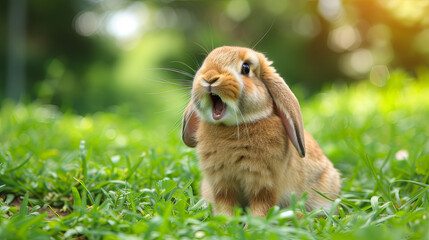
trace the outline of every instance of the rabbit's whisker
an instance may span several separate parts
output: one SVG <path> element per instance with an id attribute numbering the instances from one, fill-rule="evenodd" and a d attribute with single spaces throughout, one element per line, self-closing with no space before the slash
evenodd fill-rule
<path id="1" fill-rule="evenodd" d="M 238 111 L 240 114 L 242 118 L 242 121 L 245 127 L 247 134 L 247 135 L 249 142 L 251 138 L 250 137 L 249 130 L 246 122 L 242 113 L 240 109 L 238 109 Z"/>
<path id="2" fill-rule="evenodd" d="M 177 63 L 181 64 L 189 69 L 194 73 L 196 72 L 196 70 L 192 68 L 192 67 L 185 63 L 180 61 L 173 61 L 173 63 Z"/>
<path id="3" fill-rule="evenodd" d="M 164 70 L 177 73 L 191 78 L 193 79 L 194 77 L 194 75 L 185 71 L 177 69 L 171 68 L 154 68 L 154 70 Z"/>
<path id="4" fill-rule="evenodd" d="M 205 53 L 205 55 L 208 55 L 209 53 L 208 49 L 203 46 L 200 44 L 196 42 L 194 42 L 194 44 L 201 48 Z"/>
<path id="5" fill-rule="evenodd" d="M 251 48 L 251 49 L 255 49 L 258 44 L 264 39 L 271 30 L 274 24 L 275 19 L 274 21 L 273 19 L 273 21 L 268 29 L 260 39 L 254 44 L 253 45 Z"/>
<path id="6" fill-rule="evenodd" d="M 173 101 L 175 100 L 182 99 L 183 97 L 188 95 L 188 93 L 179 93 L 177 94 L 173 94 L 168 97 L 170 98 L 165 98 L 164 101 L 167 102 Z"/>
<path id="7" fill-rule="evenodd" d="M 178 104 L 173 107 L 163 110 L 155 112 L 155 113 L 160 114 L 158 113 L 163 113 L 176 109 L 180 107 L 180 108 L 183 112 L 184 109 L 183 106 L 181 106 Z M 176 113 L 175 115 L 177 115 Z"/>
<path id="8" fill-rule="evenodd" d="M 168 135 L 171 135 L 181 124 L 181 119 L 183 118 L 179 117 L 175 122 L 173 126 L 169 131 Z M 176 114 L 172 116 L 177 116 L 178 114 L 183 113 L 187 106 L 186 104 L 185 104 L 180 107 L 180 111 Z M 188 100 L 187 103 L 189 100 L 188 98 Z M 178 106 L 180 106 L 179 104 Z"/>
<path id="9" fill-rule="evenodd" d="M 190 81 L 191 80 L 179 79 L 171 79 L 174 80 L 180 81 L 183 83 L 169 81 L 165 80 L 153 79 L 147 79 L 149 78 L 145 79 L 145 80 L 158 83 L 168 84 L 180 86 L 186 86 L 191 88 L 193 86 L 188 85 Z"/>
<path id="10" fill-rule="evenodd" d="M 161 94 L 173 92 L 178 91 L 182 91 L 179 93 L 182 93 L 184 89 L 185 90 L 190 90 L 193 88 L 191 87 L 182 87 L 184 88 L 180 88 L 169 90 L 158 92 L 146 92 L 142 94 L 146 94 L 151 95 Z"/>
<path id="11" fill-rule="evenodd" d="M 238 111 L 234 111 L 236 121 L 237 133 L 237 138 L 239 141 L 240 137 L 240 126 L 238 117 L 237 112 Z"/>

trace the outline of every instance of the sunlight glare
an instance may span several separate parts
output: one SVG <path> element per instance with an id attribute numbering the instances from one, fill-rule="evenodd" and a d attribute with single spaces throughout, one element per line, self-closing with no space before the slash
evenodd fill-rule
<path id="1" fill-rule="evenodd" d="M 350 53 L 344 55 L 340 60 L 340 67 L 343 72 L 349 76 L 361 76 L 368 73 L 371 69 L 374 63 L 374 58 L 370 50 L 361 48 L 354 51 Z"/>
<path id="2" fill-rule="evenodd" d="M 99 28 L 99 20 L 97 16 L 94 12 L 88 11 L 87 11 L 77 15 L 74 20 L 74 25 L 76 32 L 83 36 L 90 36 L 97 32 Z"/>
<path id="3" fill-rule="evenodd" d="M 125 10 L 126 11 L 120 11 L 112 15 L 108 22 L 108 26 L 107 27 L 110 34 L 119 38 L 126 38 L 130 37 L 136 33 L 138 28 L 139 22 L 138 24 L 138 19 L 136 16 Z"/>
<path id="4" fill-rule="evenodd" d="M 320 0 L 318 6 L 319 13 L 327 20 L 332 22 L 338 20 L 341 16 L 343 12 L 342 4 L 341 0 Z"/>
<path id="5" fill-rule="evenodd" d="M 358 72 L 359 73 L 364 73 L 368 72 L 371 67 L 373 63 L 373 58 L 372 54 L 369 50 L 365 49 L 358 49 L 351 54 L 350 59 L 350 63 L 354 70 Z"/>
<path id="6" fill-rule="evenodd" d="M 245 0 L 232 0 L 228 5 L 226 11 L 228 16 L 233 20 L 237 22 L 240 22 L 247 18 L 250 15 L 251 11 L 250 7 L 247 1 Z"/>
<path id="7" fill-rule="evenodd" d="M 293 27 L 294 31 L 303 36 L 308 38 L 312 38 L 318 35 L 321 31 L 321 25 L 318 18 L 315 17 L 309 14 L 304 14 L 296 19 L 293 24 Z"/>
<path id="8" fill-rule="evenodd" d="M 145 3 L 137 2 L 122 10 L 111 13 L 107 15 L 106 24 L 106 29 L 109 34 L 115 37 L 120 40 L 131 40 L 138 37 L 142 34 L 145 29 L 147 22 L 148 14 L 149 14 Z"/>
<path id="9" fill-rule="evenodd" d="M 361 37 L 358 31 L 353 27 L 349 25 L 345 25 L 345 26 L 340 27 L 330 32 L 328 39 L 328 46 L 333 50 L 337 52 L 343 52 L 341 51 L 351 50 L 356 48 L 360 46 L 361 41 Z"/>
<path id="10" fill-rule="evenodd" d="M 408 25 L 412 25 L 421 22 L 424 18 L 428 16 L 429 12 L 429 0 L 378 0 L 379 4 L 385 8 L 390 10 L 393 16 L 402 21 L 403 24 Z"/>

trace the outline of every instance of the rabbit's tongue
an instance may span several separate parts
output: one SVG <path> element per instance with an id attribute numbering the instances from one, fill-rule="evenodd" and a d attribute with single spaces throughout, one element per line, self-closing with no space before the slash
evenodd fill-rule
<path id="1" fill-rule="evenodd" d="M 224 115 L 226 108 L 226 104 L 219 98 L 221 97 L 216 96 L 212 96 L 212 104 L 213 102 L 212 113 L 213 119 L 218 120 L 220 120 Z"/>

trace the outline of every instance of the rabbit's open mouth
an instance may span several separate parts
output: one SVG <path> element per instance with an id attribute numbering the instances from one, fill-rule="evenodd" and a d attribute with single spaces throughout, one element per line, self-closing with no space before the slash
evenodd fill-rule
<path id="1" fill-rule="evenodd" d="M 212 103 L 212 115 L 214 120 L 221 120 L 224 115 L 227 106 L 218 95 L 211 93 L 210 96 Z"/>

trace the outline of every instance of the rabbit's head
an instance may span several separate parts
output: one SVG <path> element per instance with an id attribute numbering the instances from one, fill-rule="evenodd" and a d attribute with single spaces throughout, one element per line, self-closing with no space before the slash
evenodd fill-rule
<path id="1" fill-rule="evenodd" d="M 182 129 L 182 137 L 186 145 L 194 148 L 197 144 L 196 133 L 199 120 L 215 124 L 220 124 L 231 126 L 254 122 L 267 117 L 274 113 L 280 117 L 288 135 L 301 157 L 305 156 L 304 133 L 301 114 L 298 101 L 284 81 L 276 72 L 271 63 L 263 54 L 247 48 L 225 46 L 214 49 L 206 58 L 194 77 L 191 100 L 185 112 Z"/>
<path id="2" fill-rule="evenodd" d="M 215 49 L 208 55 L 203 64 L 196 74 L 194 79 L 192 93 L 192 99 L 194 103 L 199 117 L 204 121 L 210 122 L 214 124 L 223 124 L 228 126 L 239 125 L 246 122 L 253 122 L 270 115 L 273 110 L 273 102 L 264 84 L 259 78 L 260 70 L 259 58 L 257 53 L 244 48 L 230 47 L 221 47 Z"/>

